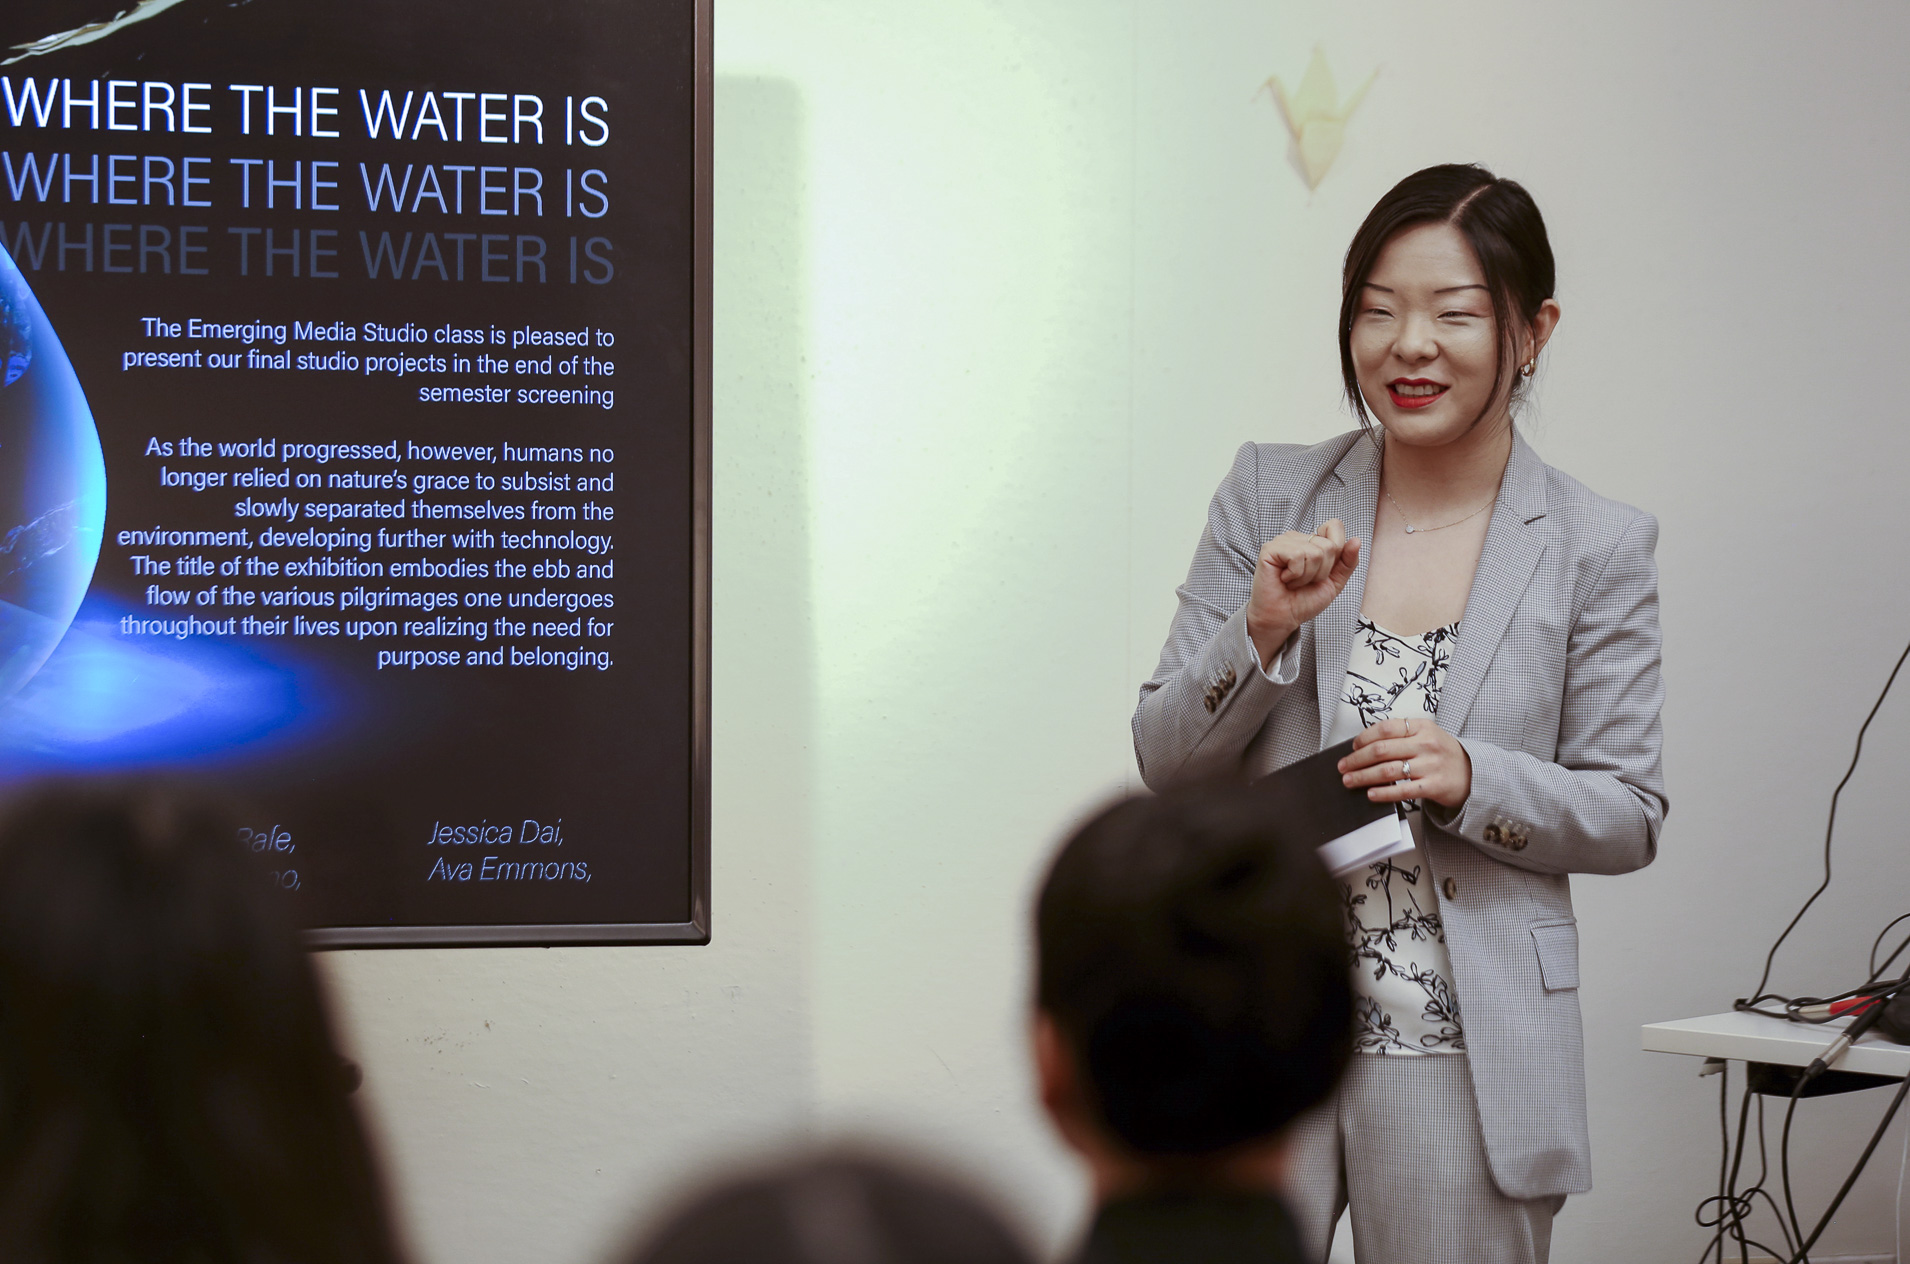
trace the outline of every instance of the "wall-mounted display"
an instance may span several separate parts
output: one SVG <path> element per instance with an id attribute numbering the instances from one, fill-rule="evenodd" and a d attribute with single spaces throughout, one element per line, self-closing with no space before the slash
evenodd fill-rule
<path id="1" fill-rule="evenodd" d="M 70 2 L 9 5 L 0 32 L 12 50 L 0 81 L 0 781 L 164 770 L 210 783 L 246 814 L 243 834 L 320 946 L 701 941 L 708 939 L 709 0 L 552 0 L 533 6 L 426 0 L 149 0 L 123 12 L 77 13 Z"/>

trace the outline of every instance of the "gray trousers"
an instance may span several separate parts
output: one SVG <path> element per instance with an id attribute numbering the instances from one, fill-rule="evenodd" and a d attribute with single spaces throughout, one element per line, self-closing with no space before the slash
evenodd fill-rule
<path id="1" fill-rule="evenodd" d="M 1465 1055 L 1449 1054 L 1412 1057 L 1356 1055 L 1335 1095 L 1295 1124 L 1286 1193 L 1310 1258 L 1325 1261 L 1340 1214 L 1350 1206 L 1354 1251 L 1361 1264 L 1547 1264 L 1553 1218 L 1564 1203 L 1564 1195 L 1522 1201 L 1502 1195 L 1491 1177 Z"/>

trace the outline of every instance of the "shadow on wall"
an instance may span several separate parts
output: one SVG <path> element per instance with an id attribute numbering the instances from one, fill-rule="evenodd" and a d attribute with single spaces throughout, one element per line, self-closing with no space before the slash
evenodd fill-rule
<path id="1" fill-rule="evenodd" d="M 803 151 L 801 98 L 793 83 L 767 78 L 720 76 L 715 81 L 713 431 L 713 741 L 714 937 L 733 948 L 741 928 L 751 951 L 785 956 L 806 940 L 811 843 L 810 758 L 816 721 L 816 658 L 811 585 L 809 484 L 804 389 Z"/>

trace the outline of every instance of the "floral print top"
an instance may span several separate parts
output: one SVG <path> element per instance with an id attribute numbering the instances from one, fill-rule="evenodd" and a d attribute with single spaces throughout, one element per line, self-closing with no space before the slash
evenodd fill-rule
<path id="1" fill-rule="evenodd" d="M 1356 997 L 1356 1049 L 1365 1054 L 1408 1056 L 1465 1052 L 1465 1042 L 1433 876 L 1419 847 L 1340 878 Z M 1456 622 L 1412 637 L 1396 635 L 1362 616 L 1358 621 L 1335 723 L 1326 745 L 1334 745 L 1387 718 L 1434 717 L 1459 626 Z M 1408 804 L 1408 819 L 1417 838 L 1422 828 L 1418 804 Z"/>

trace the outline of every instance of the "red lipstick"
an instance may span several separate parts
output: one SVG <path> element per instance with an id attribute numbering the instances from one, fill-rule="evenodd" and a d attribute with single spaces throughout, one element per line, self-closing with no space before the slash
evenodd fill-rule
<path id="1" fill-rule="evenodd" d="M 1387 391 L 1394 406 L 1406 410 L 1412 410 L 1426 407 L 1443 397 L 1449 387 L 1444 384 L 1425 379 L 1397 379 L 1387 384 Z M 1430 394 L 1402 394 L 1400 387 L 1437 387 Z"/>

